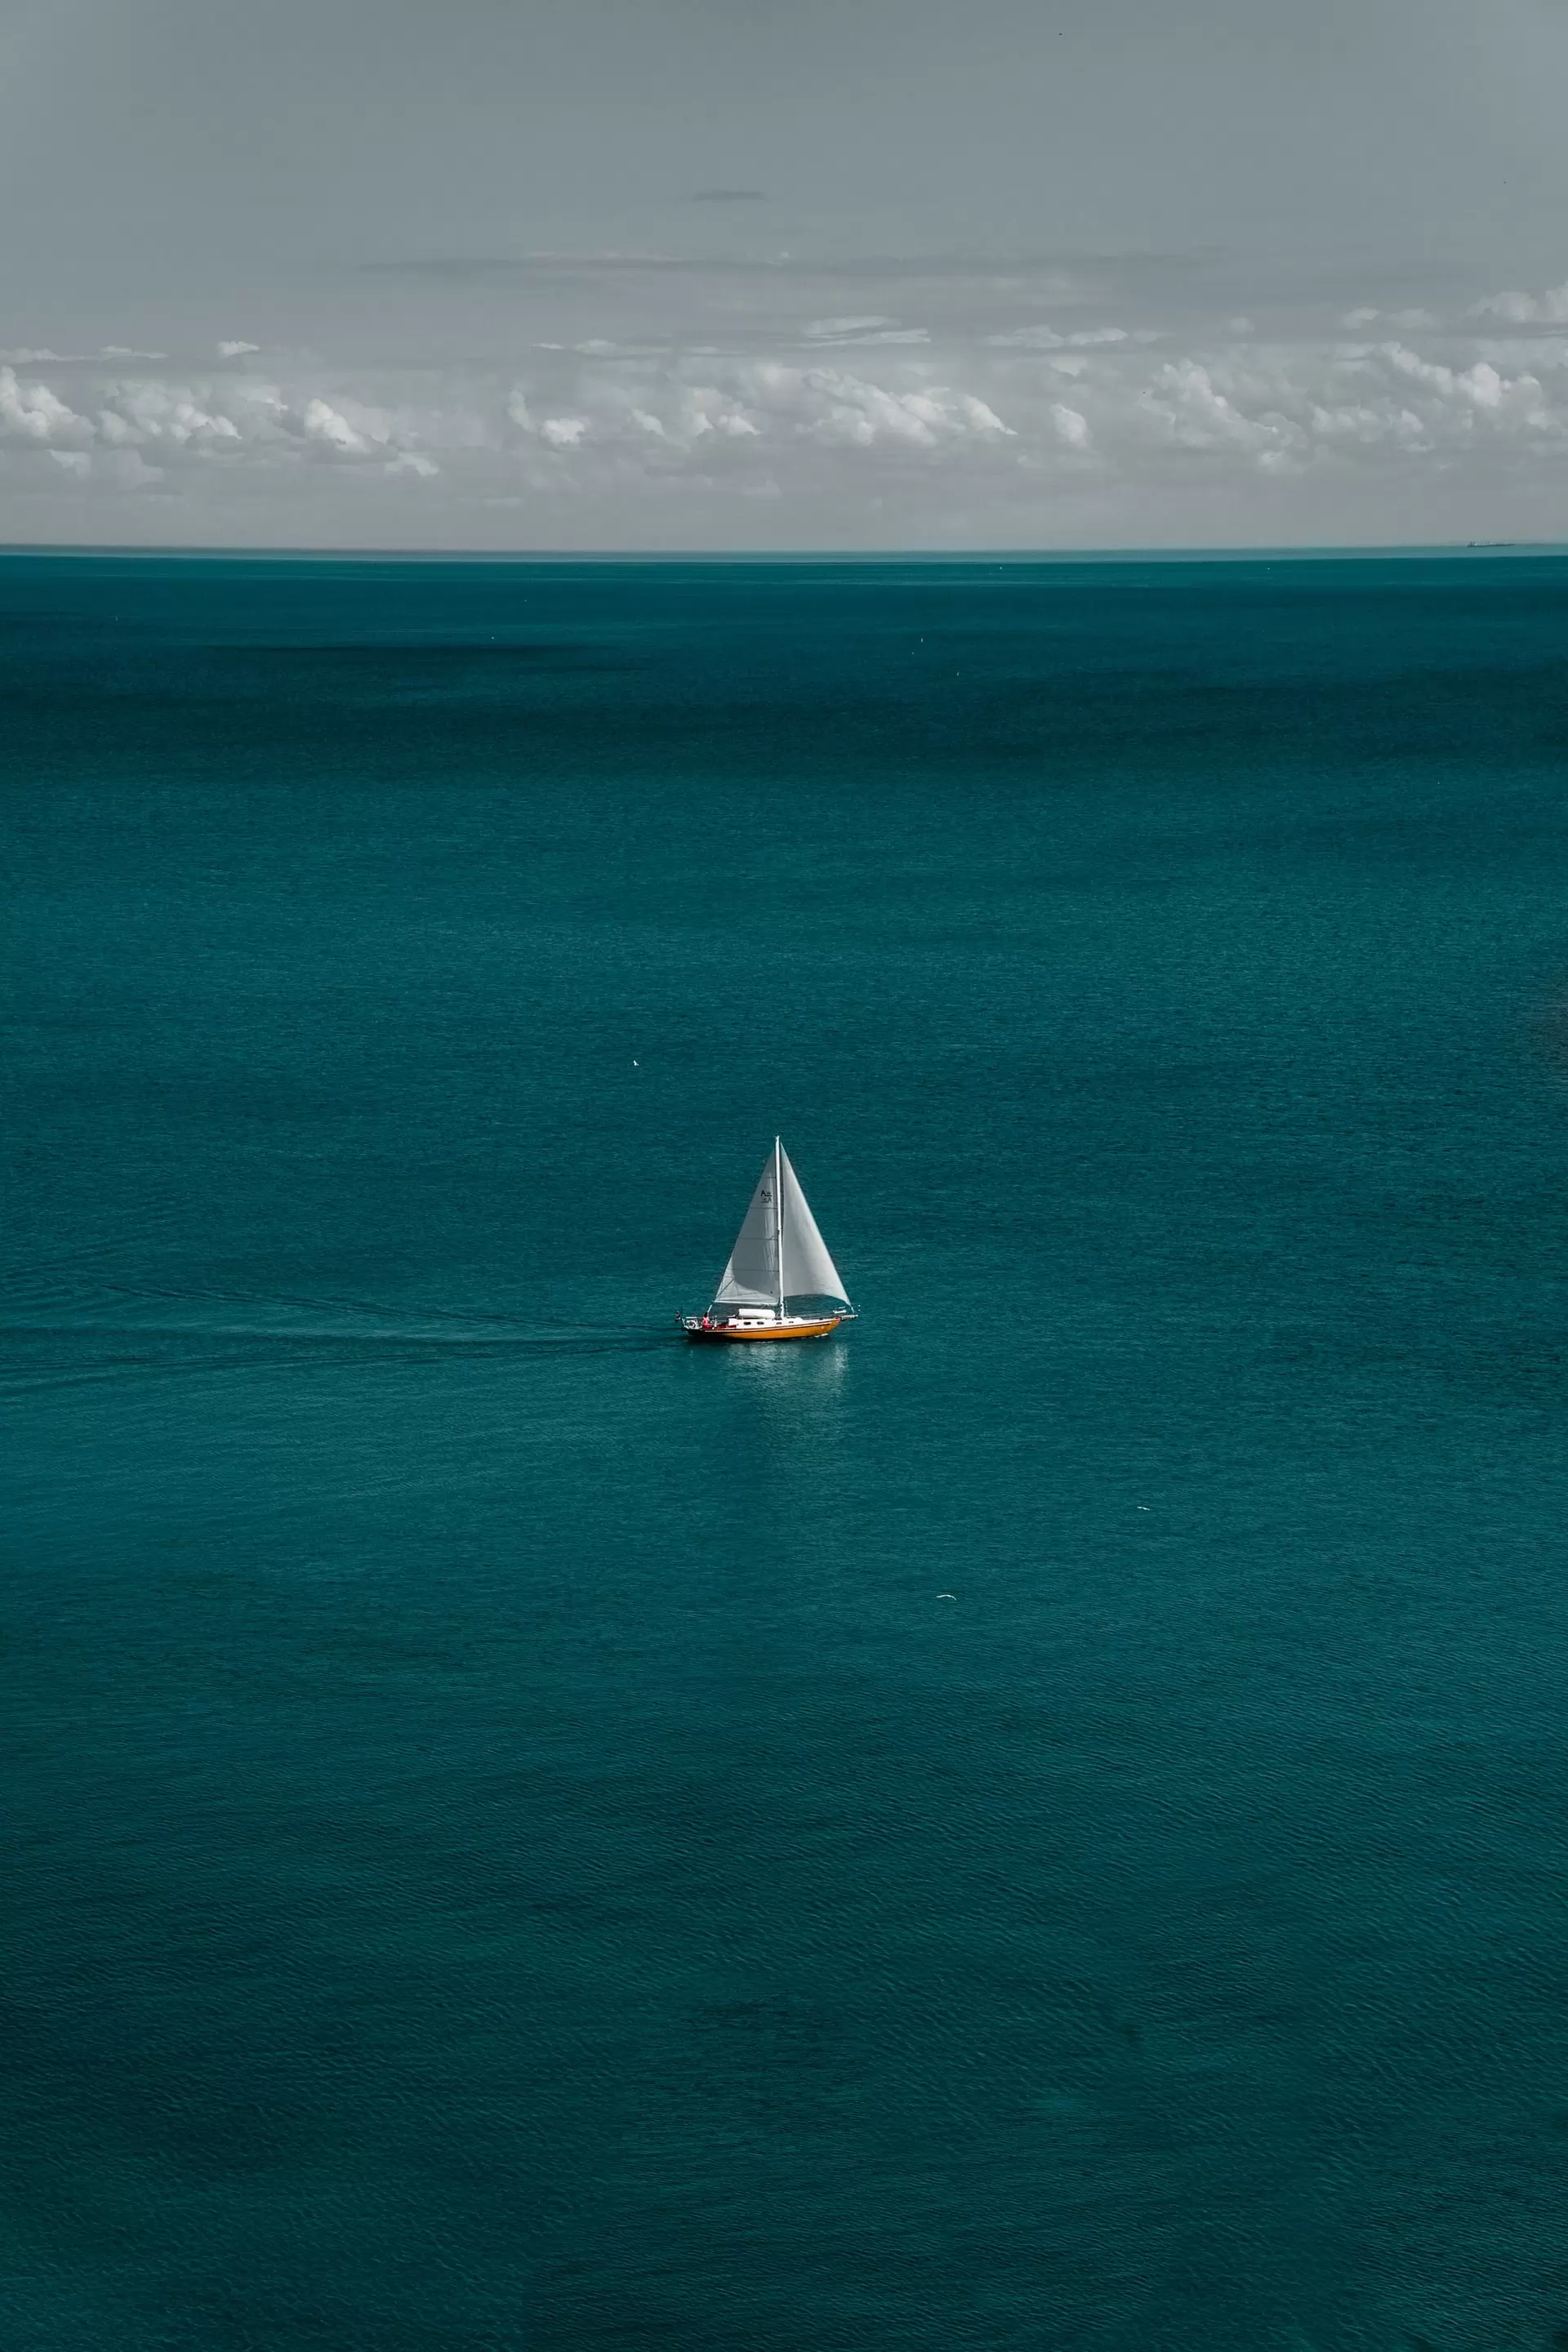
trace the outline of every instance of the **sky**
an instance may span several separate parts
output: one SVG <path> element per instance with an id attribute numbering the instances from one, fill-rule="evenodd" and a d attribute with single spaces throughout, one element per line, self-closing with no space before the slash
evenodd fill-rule
<path id="1" fill-rule="evenodd" d="M 587 551 L 1190 548 L 1568 541 L 1568 0 L 354 0 L 0 1 L 0 541 L 15 543 Z"/>

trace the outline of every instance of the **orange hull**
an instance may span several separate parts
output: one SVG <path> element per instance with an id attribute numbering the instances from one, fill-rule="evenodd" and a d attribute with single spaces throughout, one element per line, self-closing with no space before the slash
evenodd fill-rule
<path id="1" fill-rule="evenodd" d="M 819 1319 L 794 1321 L 781 1325 L 762 1325 L 746 1328 L 736 1326 L 715 1326 L 709 1328 L 689 1328 L 689 1337 L 695 1343 L 742 1343 L 798 1339 L 825 1339 L 832 1333 L 845 1318 L 841 1315 Z"/>

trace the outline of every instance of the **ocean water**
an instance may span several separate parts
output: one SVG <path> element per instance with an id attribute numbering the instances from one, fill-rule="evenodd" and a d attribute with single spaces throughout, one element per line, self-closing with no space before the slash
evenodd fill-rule
<path id="1" fill-rule="evenodd" d="M 1179 563 L 468 564 L 16 557 L 0 560 L 0 736 L 6 824 L 6 1100 L 5 2054 L 0 2083 L 5 2352 L 1514 2352 L 1568 2346 L 1568 559 L 1547 557 Z M 704 1304 L 777 1129 L 862 1311 L 832 1344 L 760 1353 L 686 1348 L 674 1318 Z"/>

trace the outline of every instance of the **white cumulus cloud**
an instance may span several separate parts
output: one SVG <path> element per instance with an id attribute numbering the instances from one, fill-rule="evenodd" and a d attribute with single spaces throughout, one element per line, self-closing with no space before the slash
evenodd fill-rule
<path id="1" fill-rule="evenodd" d="M 1513 289 L 1486 298 L 1475 306 L 1474 316 L 1494 319 L 1502 324 L 1519 326 L 1535 325 L 1556 326 L 1568 324 L 1568 282 L 1535 295 Z"/>
<path id="2" fill-rule="evenodd" d="M 1213 368 L 1191 358 L 1160 366 L 1152 384 L 1139 395 L 1144 411 L 1173 445 L 1194 451 L 1236 451 L 1256 458 L 1283 459 L 1300 442 L 1300 432 L 1276 405 L 1262 410 L 1237 396 L 1239 387 L 1223 388 Z"/>
<path id="3" fill-rule="evenodd" d="M 1206 329 L 1152 328 L 1124 310 L 1121 325 L 1051 326 L 1019 302 L 1008 324 L 1004 287 L 989 317 L 967 316 L 926 343 L 871 303 L 808 322 L 779 314 L 766 334 L 749 314 L 727 342 L 631 337 L 527 341 L 502 373 L 476 361 L 403 373 L 289 360 L 259 377 L 237 344 L 205 371 L 39 357 L 0 359 L 0 532 L 47 538 L 50 497 L 73 502 L 60 531 L 138 538 L 172 515 L 193 540 L 220 513 L 229 536 L 361 544 L 379 498 L 402 545 L 410 528 L 463 544 L 478 516 L 513 517 L 525 544 L 727 543 L 727 534 L 888 544 L 889 518 L 911 543 L 941 544 L 959 516 L 994 544 L 1070 530 L 1086 545 L 1105 530 L 1150 544 L 1152 516 L 1178 543 L 1201 544 L 1217 513 L 1233 538 L 1257 512 L 1272 540 L 1321 534 L 1331 511 L 1342 537 L 1393 516 L 1387 538 L 1411 538 L 1445 499 L 1472 499 L 1477 520 L 1456 536 L 1568 536 L 1568 291 L 1497 297 L 1436 328 L 1426 312 L 1362 304 L 1343 319 L 1384 339 L 1340 340 L 1337 329 L 1264 336 L 1220 309 Z M 1488 529 L 1491 500 L 1506 493 L 1525 527 Z M 1088 298 L 1046 290 L 1037 308 Z"/>
<path id="4" fill-rule="evenodd" d="M 304 432 L 309 438 L 319 441 L 342 454 L 359 456 L 367 454 L 371 446 L 366 437 L 337 409 L 321 398 L 316 397 L 307 402 L 303 414 Z"/>
<path id="5" fill-rule="evenodd" d="M 968 393 L 930 384 L 898 391 L 843 370 L 821 368 L 796 370 L 774 365 L 756 370 L 756 395 L 773 414 L 792 420 L 797 430 L 821 441 L 869 448 L 882 442 L 930 449 L 945 441 L 1007 436 L 1010 429 L 985 402 Z"/>
<path id="6" fill-rule="evenodd" d="M 88 421 L 73 412 L 47 384 L 21 381 L 11 364 L 0 366 L 0 434 L 54 447 L 79 443 L 91 438 L 91 427 Z"/>

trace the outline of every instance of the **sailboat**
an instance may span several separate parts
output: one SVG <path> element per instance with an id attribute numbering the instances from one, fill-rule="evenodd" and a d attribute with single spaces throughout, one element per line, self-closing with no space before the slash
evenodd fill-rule
<path id="1" fill-rule="evenodd" d="M 683 1326 L 692 1341 L 713 1342 L 825 1339 L 855 1313 L 781 1140 L 778 1137 L 755 1190 L 711 1307 L 702 1318 L 682 1317 Z M 791 1300 L 830 1301 L 829 1312 L 791 1313 Z"/>

